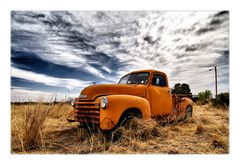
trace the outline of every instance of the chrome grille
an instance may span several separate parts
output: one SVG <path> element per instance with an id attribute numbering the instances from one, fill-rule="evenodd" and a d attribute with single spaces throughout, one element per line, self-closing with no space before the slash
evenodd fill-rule
<path id="1" fill-rule="evenodd" d="M 83 124 L 86 124 L 95 125 L 99 124 L 100 116 L 100 109 L 99 104 L 98 102 L 90 101 L 83 101 L 79 99 L 76 99 L 75 102 L 75 120 Z"/>

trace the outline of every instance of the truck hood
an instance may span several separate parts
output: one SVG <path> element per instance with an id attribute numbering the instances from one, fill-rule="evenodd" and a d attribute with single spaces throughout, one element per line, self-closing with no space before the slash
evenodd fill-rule
<path id="1" fill-rule="evenodd" d="M 101 96 L 111 95 L 120 94 L 134 95 L 136 96 L 145 97 L 146 95 L 145 88 L 147 87 L 143 85 L 133 84 L 99 84 L 97 85 L 92 85 L 85 88 L 81 93 L 81 95 L 87 95 L 87 98 L 83 99 L 84 100 L 94 100 L 96 97 Z"/>

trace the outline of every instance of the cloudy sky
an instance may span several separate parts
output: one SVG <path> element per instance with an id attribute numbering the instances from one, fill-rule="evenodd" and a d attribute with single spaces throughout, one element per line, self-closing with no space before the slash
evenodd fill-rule
<path id="1" fill-rule="evenodd" d="M 166 72 L 169 78 L 171 88 L 176 83 L 189 83 L 192 93 L 196 94 L 201 91 L 208 89 L 215 93 L 214 84 L 214 71 L 208 71 L 216 65 L 218 69 L 218 86 L 219 92 L 229 92 L 229 13 L 225 11 L 184 12 L 148 11 L 53 11 L 11 11 L 11 101 L 23 101 L 34 100 L 41 95 L 48 99 L 56 96 L 60 99 L 70 96 L 76 97 L 83 88 L 95 82 L 98 84 L 109 83 L 117 83 L 120 78 L 128 72 L 140 69 L 156 69 Z"/>

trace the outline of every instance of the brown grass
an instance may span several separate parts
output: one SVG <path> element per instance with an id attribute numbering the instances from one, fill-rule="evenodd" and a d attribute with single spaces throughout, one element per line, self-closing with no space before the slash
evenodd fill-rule
<path id="1" fill-rule="evenodd" d="M 44 147 L 44 142 L 43 137 L 45 132 L 43 130 L 47 129 L 49 123 L 53 120 L 65 120 L 66 114 L 67 112 L 69 115 L 69 111 L 65 111 L 61 110 L 61 108 L 63 104 L 56 104 L 58 105 L 51 104 L 47 105 L 40 102 L 39 103 L 31 105 L 12 105 L 12 109 L 14 109 L 11 114 L 12 139 L 12 146 L 18 150 L 20 150 L 23 152 L 27 152 L 33 149 L 40 148 Z M 67 109 L 69 108 L 67 105 Z M 56 121 L 55 124 L 57 124 Z"/>
<path id="2" fill-rule="evenodd" d="M 221 108 L 215 108 L 209 105 L 202 105 L 204 106 L 195 105 L 194 108 L 193 117 L 189 120 L 185 122 L 182 121 L 174 124 L 168 124 L 162 127 L 157 120 L 149 120 L 135 119 L 127 123 L 126 127 L 121 127 L 112 132 L 112 137 L 107 136 L 98 130 L 92 131 L 90 133 L 86 130 L 78 128 L 78 123 L 68 123 L 65 119 L 73 114 L 72 108 L 68 105 L 64 104 L 46 105 L 40 103 L 33 105 L 12 105 L 11 118 L 11 133 L 12 131 L 11 143 L 12 153 L 60 153 L 65 154 L 69 153 L 76 154 L 103 153 L 125 153 L 129 154 L 136 153 L 150 153 L 173 154 L 189 154 L 193 153 L 200 154 L 227 154 L 229 151 L 229 119 L 228 110 Z"/>

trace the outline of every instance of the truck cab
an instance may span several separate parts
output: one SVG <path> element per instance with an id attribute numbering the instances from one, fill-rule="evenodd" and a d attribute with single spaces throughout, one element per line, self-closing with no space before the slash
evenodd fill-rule
<path id="1" fill-rule="evenodd" d="M 189 98 L 176 95 L 172 95 L 170 90 L 167 76 L 165 73 L 155 70 L 142 70 L 129 73 L 121 78 L 118 84 L 102 84 L 89 86 L 82 90 L 79 97 L 75 98 L 74 107 L 75 110 L 74 121 L 79 122 L 82 127 L 98 127 L 103 130 L 111 130 L 122 124 L 127 120 L 135 116 L 146 119 L 169 116 L 175 115 L 175 118 L 186 118 L 191 116 L 193 102 Z"/>

